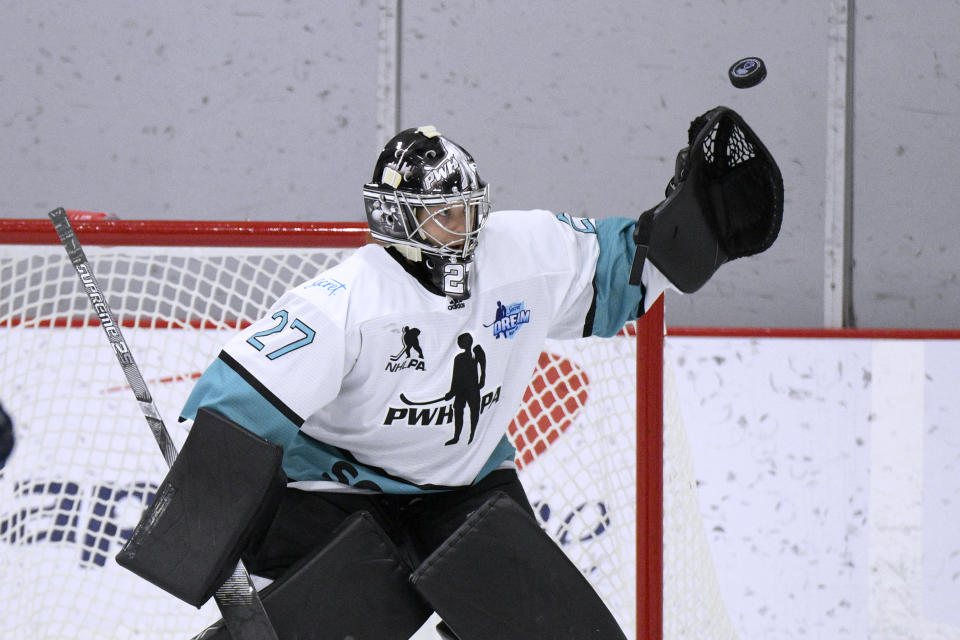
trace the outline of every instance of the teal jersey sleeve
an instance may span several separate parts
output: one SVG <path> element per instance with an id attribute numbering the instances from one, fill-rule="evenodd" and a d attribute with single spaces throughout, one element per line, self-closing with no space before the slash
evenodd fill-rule
<path id="1" fill-rule="evenodd" d="M 193 420 L 199 408 L 203 406 L 243 426 L 250 431 L 278 445 L 288 447 L 298 433 L 303 420 L 269 393 L 227 354 L 223 351 L 203 374 L 197 382 L 188 398 L 180 416 L 181 421 L 186 419 Z"/>
<path id="2" fill-rule="evenodd" d="M 596 229 L 599 251 L 593 284 L 594 288 L 594 298 L 592 327 L 588 327 L 590 335 L 605 337 L 616 335 L 625 323 L 642 315 L 645 288 L 641 285 L 630 285 L 629 281 L 636 244 L 633 239 L 634 219 L 614 217 L 596 220 Z"/>

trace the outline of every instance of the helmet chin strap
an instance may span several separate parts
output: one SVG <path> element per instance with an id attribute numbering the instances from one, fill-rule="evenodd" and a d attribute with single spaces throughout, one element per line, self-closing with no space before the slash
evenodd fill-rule
<path id="1" fill-rule="evenodd" d="M 422 251 L 420 248 L 404 244 L 391 244 L 403 257 L 412 262 L 420 262 L 423 258 Z"/>

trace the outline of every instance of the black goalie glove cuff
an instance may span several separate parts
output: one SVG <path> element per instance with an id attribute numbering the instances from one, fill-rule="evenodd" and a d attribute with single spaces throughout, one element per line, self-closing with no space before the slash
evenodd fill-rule
<path id="1" fill-rule="evenodd" d="M 637 247 L 630 280 L 631 284 L 639 284 L 644 262 L 649 259 L 681 292 L 691 293 L 702 287 L 724 262 L 766 251 L 773 243 L 780 230 L 783 208 L 783 186 L 781 173 L 773 157 L 755 134 L 738 114 L 729 108 L 719 106 L 698 117 L 691 123 L 688 135 L 689 146 L 678 153 L 674 176 L 666 188 L 666 197 L 660 204 L 641 215 L 633 232 Z"/>

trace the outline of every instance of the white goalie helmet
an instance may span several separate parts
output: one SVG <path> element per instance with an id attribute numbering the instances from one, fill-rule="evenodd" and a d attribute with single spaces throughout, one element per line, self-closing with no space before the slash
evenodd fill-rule
<path id="1" fill-rule="evenodd" d="M 388 142 L 377 160 L 372 181 L 363 188 L 366 215 L 371 234 L 375 239 L 395 246 L 411 262 L 422 262 L 429 271 L 431 281 L 446 295 L 456 300 L 469 298 L 469 280 L 480 231 L 485 223 L 490 209 L 488 186 L 479 176 L 475 162 L 467 151 L 441 134 L 432 125 L 402 131 Z"/>

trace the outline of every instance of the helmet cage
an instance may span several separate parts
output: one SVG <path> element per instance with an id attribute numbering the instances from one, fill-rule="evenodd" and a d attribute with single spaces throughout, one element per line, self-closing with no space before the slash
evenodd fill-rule
<path id="1" fill-rule="evenodd" d="M 490 208 L 488 186 L 476 190 L 443 194 L 421 194 L 384 188 L 374 184 L 366 184 L 363 190 L 364 201 L 371 234 L 376 240 L 413 247 L 424 253 L 464 261 L 470 260 L 477 246 L 479 234 L 487 219 Z M 462 231 L 451 229 L 448 211 L 461 210 L 465 218 Z M 430 232 L 431 222 L 444 232 L 445 238 L 440 238 Z M 422 212 L 418 220 L 418 212 Z"/>

